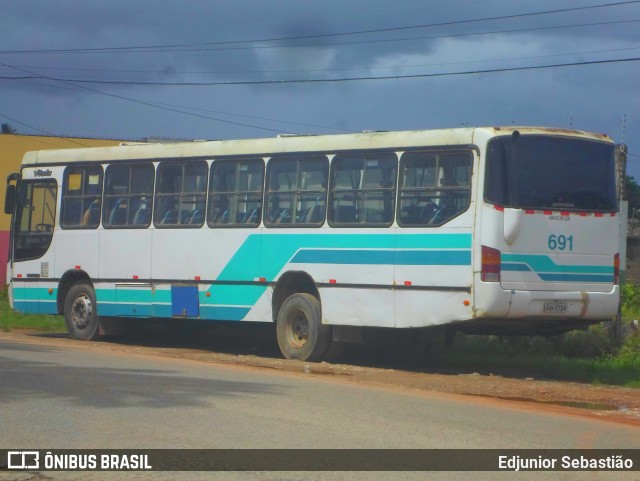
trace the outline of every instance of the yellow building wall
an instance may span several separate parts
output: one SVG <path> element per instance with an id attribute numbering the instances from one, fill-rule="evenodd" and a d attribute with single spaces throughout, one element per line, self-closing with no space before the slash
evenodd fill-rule
<path id="1" fill-rule="evenodd" d="M 4 203 L 6 188 L 6 178 L 9 173 L 19 172 L 22 159 L 25 153 L 30 151 L 43 150 L 111 146 L 117 145 L 122 141 L 116 140 L 109 140 L 78 138 L 69 138 L 6 134 L 0 134 L 0 202 L 2 206 L 0 210 L 0 287 L 4 284 L 8 252 L 8 241 L 10 225 L 10 216 L 4 213 Z"/>
<path id="2" fill-rule="evenodd" d="M 4 203 L 7 175 L 14 172 L 19 172 L 21 162 L 25 153 L 30 151 L 58 149 L 111 146 L 117 145 L 122 141 L 116 140 L 109 140 L 78 138 L 66 138 L 43 136 L 35 136 L 4 134 L 0 134 L 0 202 Z M 9 216 L 4 214 L 4 206 L 0 214 L 0 231 L 8 231 L 10 220 Z"/>

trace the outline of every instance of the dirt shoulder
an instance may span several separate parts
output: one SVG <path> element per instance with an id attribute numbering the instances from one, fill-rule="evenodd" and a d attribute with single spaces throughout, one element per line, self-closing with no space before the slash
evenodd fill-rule
<path id="1" fill-rule="evenodd" d="M 156 340 L 142 342 L 129 339 L 115 341 L 85 342 L 70 340 L 66 334 L 47 334 L 25 331 L 0 332 L 0 340 L 77 349 L 96 349 L 109 352 L 168 357 L 256 369 L 268 369 L 299 376 L 319 376 L 337 381 L 374 386 L 379 388 L 428 393 L 442 393 L 469 396 L 489 402 L 509 403 L 515 407 L 584 416 L 632 425 L 640 426 L 640 389 L 605 386 L 596 386 L 578 383 L 529 378 L 521 378 L 504 375 L 422 369 L 421 371 L 392 368 L 380 362 L 338 363 L 306 363 L 282 359 L 268 349 L 229 349 L 228 345 L 206 348 L 189 343 L 177 341 Z"/>

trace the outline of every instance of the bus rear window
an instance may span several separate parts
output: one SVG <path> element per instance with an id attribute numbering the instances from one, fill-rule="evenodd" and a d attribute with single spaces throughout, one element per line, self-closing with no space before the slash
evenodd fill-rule
<path id="1" fill-rule="evenodd" d="M 607 143 L 580 139 L 535 135 L 524 135 L 495 138 L 490 142 L 488 148 L 485 193 L 486 201 L 500 206 L 526 209 L 580 211 L 598 211 L 611 212 L 617 210 L 615 182 L 614 146 Z"/>

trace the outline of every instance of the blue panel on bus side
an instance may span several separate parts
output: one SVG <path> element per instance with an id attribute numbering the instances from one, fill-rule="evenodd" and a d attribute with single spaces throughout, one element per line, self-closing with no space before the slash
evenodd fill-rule
<path id="1" fill-rule="evenodd" d="M 199 298 L 197 285 L 171 285 L 172 317 L 199 317 Z"/>

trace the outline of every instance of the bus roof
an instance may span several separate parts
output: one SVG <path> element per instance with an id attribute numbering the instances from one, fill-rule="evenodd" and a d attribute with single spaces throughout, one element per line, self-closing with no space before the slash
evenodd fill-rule
<path id="1" fill-rule="evenodd" d="M 525 134 L 539 134 L 578 137 L 593 140 L 612 142 L 611 138 L 604 134 L 598 134 L 581 131 L 544 127 L 525 127 L 510 126 L 506 127 L 455 128 L 451 129 L 382 132 L 368 132 L 349 134 L 315 135 L 283 135 L 273 138 L 204 141 L 169 143 L 124 143 L 119 146 L 47 150 L 26 152 L 21 165 L 64 164 L 78 162 L 97 162 L 127 160 L 148 160 L 197 157 L 201 158 L 240 155 L 268 155 L 278 153 L 323 152 L 367 149 L 404 148 L 427 146 L 471 145 L 479 139 L 511 134 L 516 130 Z"/>

